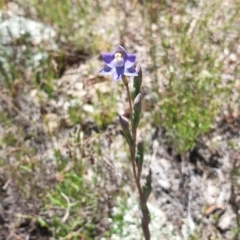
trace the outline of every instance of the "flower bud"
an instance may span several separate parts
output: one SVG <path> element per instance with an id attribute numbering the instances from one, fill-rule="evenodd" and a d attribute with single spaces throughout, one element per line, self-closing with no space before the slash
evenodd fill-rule
<path id="1" fill-rule="evenodd" d="M 134 100 L 139 93 L 140 93 L 140 89 L 142 84 L 142 71 L 141 66 L 139 63 L 136 67 L 136 71 L 138 75 L 139 76 L 134 76 L 133 85 L 133 90 L 132 99 Z"/>
<path id="2" fill-rule="evenodd" d="M 142 139 L 137 145 L 136 160 L 136 164 L 138 168 L 138 175 L 140 176 L 141 174 L 143 161 L 144 153 L 144 145 Z"/>
<path id="3" fill-rule="evenodd" d="M 136 129 L 138 127 L 140 119 L 141 109 L 141 93 L 139 93 L 134 100 L 133 112 L 132 121 L 133 127 Z"/>
<path id="4" fill-rule="evenodd" d="M 152 179 L 152 172 L 150 168 L 148 174 L 149 175 L 147 175 L 145 184 L 144 185 L 142 189 L 145 201 L 147 201 L 147 200 L 150 195 L 152 191 L 152 185 L 151 187 Z"/>
<path id="5" fill-rule="evenodd" d="M 119 118 L 120 124 L 122 128 L 123 134 L 126 140 L 130 147 L 132 144 L 132 138 L 129 128 L 129 124 L 127 118 L 123 117 L 125 116 L 119 115 Z"/>
<path id="6" fill-rule="evenodd" d="M 139 93 L 134 100 L 134 111 L 139 112 L 140 114 L 141 110 L 141 93 Z"/>

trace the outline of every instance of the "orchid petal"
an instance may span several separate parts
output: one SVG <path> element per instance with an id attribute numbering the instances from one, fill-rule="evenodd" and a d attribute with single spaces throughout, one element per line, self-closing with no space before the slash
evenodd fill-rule
<path id="1" fill-rule="evenodd" d="M 102 60 L 104 61 L 106 65 L 110 67 L 114 67 L 114 61 L 115 57 L 114 54 L 110 53 L 102 53 L 101 56 L 102 56 Z"/>
<path id="2" fill-rule="evenodd" d="M 115 70 L 113 72 L 112 77 L 114 81 L 118 81 L 122 76 L 124 72 L 124 68 L 123 67 L 121 68 L 117 68 L 119 67 L 115 68 Z"/>
<path id="3" fill-rule="evenodd" d="M 114 70 L 113 68 L 109 67 L 106 65 L 99 71 L 99 74 L 108 75 L 112 75 L 112 74 Z"/>
<path id="4" fill-rule="evenodd" d="M 112 75 L 113 80 L 117 81 L 121 78 L 123 74 L 127 76 L 138 76 L 137 72 L 133 66 L 137 57 L 133 54 L 128 54 L 127 52 L 122 46 L 118 45 L 114 50 L 113 52 L 109 53 L 105 53 L 101 54 L 103 60 L 105 64 L 105 66 L 101 69 L 99 73 L 105 75 Z"/>
<path id="5" fill-rule="evenodd" d="M 135 68 L 131 67 L 132 68 L 125 68 L 124 71 L 124 75 L 129 76 L 138 76 L 137 72 L 136 72 Z"/>
<path id="6" fill-rule="evenodd" d="M 132 67 L 136 59 L 136 56 L 133 54 L 128 54 L 127 59 L 125 62 L 125 68 L 129 68 Z"/>
<path id="7" fill-rule="evenodd" d="M 118 45 L 114 50 L 113 52 L 114 56 L 116 53 L 121 53 L 123 58 L 124 58 L 124 62 L 125 61 L 127 60 L 127 56 L 128 56 L 127 52 L 122 46 Z"/>

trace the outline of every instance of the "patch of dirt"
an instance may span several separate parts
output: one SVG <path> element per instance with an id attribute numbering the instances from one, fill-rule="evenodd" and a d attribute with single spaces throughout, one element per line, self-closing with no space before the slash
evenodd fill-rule
<path id="1" fill-rule="evenodd" d="M 10 178 L 6 178 L 1 174 L 0 185 L 0 240 L 21 240 L 25 239 L 34 240 L 47 240 L 51 236 L 51 232 L 46 228 L 41 226 L 35 217 L 39 216 L 40 205 L 41 207 L 41 202 L 34 197 L 25 198 L 22 193 L 18 188 L 16 182 Z"/>
<path id="2" fill-rule="evenodd" d="M 208 239 L 212 238 L 223 239 L 235 239 L 231 229 L 238 227 L 239 215 L 240 211 L 239 206 L 239 187 L 235 184 L 237 179 L 240 165 L 240 123 L 238 118 L 232 119 L 231 126 L 227 123 L 225 117 L 216 123 L 216 128 L 209 133 L 198 138 L 196 146 L 184 156 L 174 153 L 173 149 L 164 143 L 164 131 L 157 128 L 155 134 L 153 142 L 153 154 L 150 166 L 153 170 L 153 186 L 155 198 L 155 205 L 165 212 L 169 222 L 174 224 L 180 233 L 186 220 L 190 218 L 196 226 L 188 230 L 197 232 L 199 239 Z M 188 227 L 191 228 L 191 224 L 188 223 Z"/>

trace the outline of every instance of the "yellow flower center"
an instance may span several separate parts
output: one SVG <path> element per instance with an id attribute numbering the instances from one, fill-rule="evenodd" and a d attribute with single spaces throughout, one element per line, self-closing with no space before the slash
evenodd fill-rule
<path id="1" fill-rule="evenodd" d="M 121 53 L 117 52 L 119 53 L 115 53 L 114 57 L 115 55 L 115 66 L 118 67 L 123 67 L 124 63 L 124 61 Z"/>
<path id="2" fill-rule="evenodd" d="M 122 56 L 122 54 L 120 53 L 116 53 L 115 56 L 115 58 L 121 58 Z"/>

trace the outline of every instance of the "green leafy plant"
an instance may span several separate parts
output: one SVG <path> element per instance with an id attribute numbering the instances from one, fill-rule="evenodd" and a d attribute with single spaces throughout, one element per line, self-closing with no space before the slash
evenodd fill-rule
<path id="1" fill-rule="evenodd" d="M 92 186 L 84 181 L 83 181 L 81 169 L 76 165 L 74 170 L 71 170 L 67 172 L 63 170 L 58 172 L 57 177 L 58 182 L 56 185 L 55 189 L 50 190 L 47 194 L 47 197 L 45 203 L 45 207 L 49 212 L 52 209 L 58 208 L 61 213 L 60 215 L 54 215 L 52 223 L 50 228 L 55 238 L 72 239 L 78 239 L 78 237 L 83 237 L 86 239 L 91 239 L 95 234 L 94 220 L 91 215 L 88 215 L 88 210 L 86 209 L 91 209 L 91 214 L 97 207 L 97 200 L 93 193 L 88 190 L 92 188 Z"/>
<path id="2" fill-rule="evenodd" d="M 164 128 L 167 132 L 167 141 L 174 145 L 178 152 L 184 153 L 193 147 L 198 136 L 205 133 L 211 129 L 214 117 L 224 103 L 221 99 L 226 99 L 228 95 L 231 84 L 222 87 L 222 73 L 224 66 L 224 58 L 220 57 L 226 47 L 230 49 L 235 45 L 234 41 L 224 42 L 226 38 L 227 34 L 219 36 L 219 32 L 223 29 L 213 27 L 215 18 L 219 13 L 218 5 L 219 1 L 215 1 L 209 6 L 207 2 L 202 5 L 198 5 L 188 1 L 181 1 L 173 5 L 175 10 L 174 14 L 170 12 L 167 3 L 160 4 L 155 2 L 146 1 L 146 7 L 145 16 L 150 24 L 155 26 L 154 30 L 146 26 L 149 41 L 151 45 L 150 49 L 153 66 L 151 70 L 155 75 L 155 79 L 153 82 L 154 93 L 151 99 L 153 106 L 152 115 L 155 124 Z M 233 17 L 223 18 L 227 26 L 235 31 L 236 14 L 239 10 L 231 12 Z M 198 15 L 194 18 L 187 9 L 198 9 Z M 158 74 L 161 70 L 161 79 L 158 79 Z M 166 20 L 161 22 L 160 16 Z"/>

